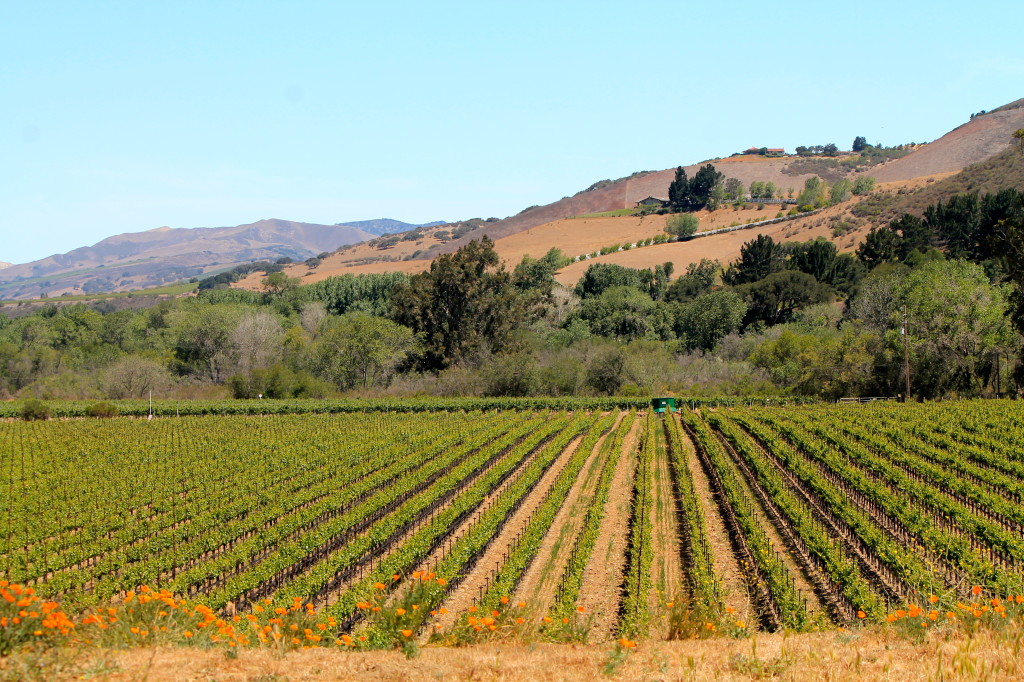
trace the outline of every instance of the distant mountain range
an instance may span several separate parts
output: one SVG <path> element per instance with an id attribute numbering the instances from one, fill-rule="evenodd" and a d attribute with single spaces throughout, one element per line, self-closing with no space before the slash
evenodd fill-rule
<path id="1" fill-rule="evenodd" d="M 25 264 L 13 265 L 0 270 L 0 299 L 21 299 L 71 294 L 125 291 L 169 284 L 193 277 L 200 277 L 244 263 L 261 260 L 274 260 L 284 257 L 301 260 L 351 244 L 374 238 L 375 234 L 354 227 L 305 223 L 275 219 L 265 219 L 254 223 L 230 227 L 204 228 L 177 228 L 163 227 L 143 232 L 122 234 L 105 239 L 95 244 Z"/>
<path id="2" fill-rule="evenodd" d="M 211 275 L 244 263 L 288 257 L 298 262 L 285 272 L 308 281 L 331 275 L 398 270 L 408 272 L 426 268 L 431 259 L 485 235 L 494 240 L 501 256 L 517 263 L 524 253 L 537 256 L 556 246 L 572 257 L 612 243 L 631 242 L 650 237 L 654 219 L 622 217 L 618 222 L 595 224 L 574 220 L 631 209 L 648 197 L 666 197 L 675 169 L 639 172 L 617 180 L 604 180 L 576 194 L 543 206 L 533 206 L 502 220 L 477 221 L 470 229 L 440 221 L 416 224 L 385 218 L 324 225 L 270 219 L 233 227 L 177 229 L 167 227 L 110 237 L 93 245 L 18 266 L 0 263 L 0 300 L 143 289 Z M 881 192 L 907 192 L 1005 152 L 1012 144 L 1013 132 L 1024 127 L 1024 99 L 993 110 L 973 115 L 969 121 L 929 144 L 917 145 L 899 158 L 853 170 L 833 159 L 786 156 L 774 158 L 740 156 L 713 160 L 718 171 L 745 184 L 769 181 L 793 197 L 811 177 L 850 178 L 866 173 L 887 185 Z M 644 252 L 685 264 L 693 249 L 678 255 L 667 246 Z M 324 258 L 314 271 L 300 261 L 362 242 L 369 242 Z M 732 251 L 717 249 L 707 254 L 720 259 L 735 257 Z M 375 239 L 383 235 L 418 231 L 409 238 Z M 810 232 L 800 233 L 794 223 L 788 237 L 809 238 Z M 699 163 L 685 167 L 689 174 L 697 170 Z M 635 219 L 635 230 L 623 226 Z M 434 231 L 420 229 L 443 226 Z"/>
<path id="3" fill-rule="evenodd" d="M 386 234 L 392 234 L 405 232 L 422 227 L 432 227 L 447 224 L 447 221 L 436 221 L 420 224 L 412 224 L 392 219 L 383 218 L 379 219 L 339 223 L 336 225 L 357 228 L 378 236 Z"/>
<path id="4" fill-rule="evenodd" d="M 12 265 L 11 263 L 4 262 L 0 262 L 0 270 L 13 266 Z"/>

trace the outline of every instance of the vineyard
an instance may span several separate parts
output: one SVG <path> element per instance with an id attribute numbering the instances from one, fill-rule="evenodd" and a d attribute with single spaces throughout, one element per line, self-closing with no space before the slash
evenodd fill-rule
<path id="1" fill-rule="evenodd" d="M 911 603 L 933 621 L 971 613 L 980 595 L 1023 601 L 1024 540 L 1024 407 L 1015 402 L 987 401 L 912 405 L 824 406 L 703 406 L 664 416 L 622 405 L 585 405 L 574 410 L 532 404 L 513 409 L 336 410 L 332 413 L 183 416 L 0 422 L 0 577 L 80 610 L 124 602 L 144 585 L 198 601 L 226 617 L 300 604 L 327 619 L 332 634 L 381 646 L 434 639 L 454 642 L 512 633 L 561 641 L 666 639 L 777 630 L 806 631 L 899 619 Z"/>

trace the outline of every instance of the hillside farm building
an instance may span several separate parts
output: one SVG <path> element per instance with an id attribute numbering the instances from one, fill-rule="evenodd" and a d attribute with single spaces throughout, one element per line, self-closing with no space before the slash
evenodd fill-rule
<path id="1" fill-rule="evenodd" d="M 750 147 L 741 154 L 750 155 L 760 155 L 768 157 L 782 157 L 786 156 L 785 148 L 764 148 Z"/>

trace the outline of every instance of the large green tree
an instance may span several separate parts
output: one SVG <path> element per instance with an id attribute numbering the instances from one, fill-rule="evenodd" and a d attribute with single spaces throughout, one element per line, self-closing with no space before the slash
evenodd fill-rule
<path id="1" fill-rule="evenodd" d="M 688 179 L 685 169 L 681 167 L 676 168 L 675 176 L 669 187 L 669 204 L 674 210 L 688 212 L 700 210 L 709 206 L 715 190 L 724 180 L 724 175 L 716 170 L 712 164 L 707 164 L 696 171 L 692 179 Z"/>
<path id="2" fill-rule="evenodd" d="M 669 205 L 675 208 L 679 208 L 690 205 L 691 201 L 690 194 L 690 183 L 685 169 L 680 165 L 675 172 L 674 178 L 669 186 L 668 193 Z"/>
<path id="3" fill-rule="evenodd" d="M 217 305 L 195 304 L 181 307 L 170 315 L 173 339 L 173 350 L 177 363 L 178 373 L 219 383 L 225 380 L 234 366 L 231 337 L 245 309 L 236 306 L 217 304 Z"/>
<path id="4" fill-rule="evenodd" d="M 680 238 L 689 237 L 697 232 L 699 225 L 699 220 L 695 215 L 683 213 L 671 216 L 666 220 L 666 232 L 670 235 Z"/>
<path id="5" fill-rule="evenodd" d="M 358 311 L 380 316 L 386 315 L 391 309 L 392 294 L 398 285 L 408 283 L 409 277 L 406 273 L 391 272 L 387 273 L 357 275 L 346 275 L 330 277 L 303 287 L 306 299 L 323 303 L 327 312 L 338 315 Z"/>
<path id="6" fill-rule="evenodd" d="M 746 301 L 748 308 L 744 321 L 745 326 L 760 324 L 771 326 L 790 321 L 796 311 L 809 305 L 830 301 L 835 295 L 830 287 L 817 281 L 813 276 L 798 271 L 787 270 L 773 273 L 761 280 L 735 287 L 736 292 Z"/>
<path id="7" fill-rule="evenodd" d="M 742 245 L 739 259 L 731 264 L 723 275 L 723 280 L 726 284 L 737 285 L 754 282 L 762 279 L 775 272 L 782 270 L 785 264 L 785 250 L 769 236 L 762 234 Z"/>
<path id="8" fill-rule="evenodd" d="M 975 193 L 953 195 L 945 202 L 938 202 L 925 208 L 925 221 L 931 233 L 940 239 L 945 250 L 952 259 L 975 259 L 981 250 L 979 227 L 981 214 L 979 196 Z"/>
<path id="9" fill-rule="evenodd" d="M 718 261 L 704 258 L 698 263 L 690 263 L 687 267 L 685 273 L 670 284 L 665 295 L 665 301 L 685 302 L 710 291 L 714 286 L 721 267 Z"/>
<path id="10" fill-rule="evenodd" d="M 701 350 L 707 352 L 712 351 L 725 336 L 739 329 L 748 306 L 738 294 L 730 290 L 720 290 L 701 294 L 692 300 L 678 306 L 675 321 L 675 330 L 685 350 Z"/>
<path id="11" fill-rule="evenodd" d="M 578 310 L 574 312 L 567 323 L 571 324 L 574 319 L 582 319 L 587 323 L 591 332 L 596 335 L 627 340 L 644 338 L 668 340 L 674 337 L 672 329 L 673 317 L 672 311 L 668 304 L 654 300 L 647 294 L 634 287 L 626 286 L 616 286 L 605 290 L 600 296 L 587 298 Z"/>
<path id="12" fill-rule="evenodd" d="M 567 265 L 570 261 L 559 248 L 553 247 L 540 259 L 535 259 L 528 255 L 524 256 L 522 260 L 515 268 L 512 275 L 512 281 L 516 288 L 525 293 L 533 293 L 539 296 L 544 300 L 548 300 L 556 283 L 554 276 L 558 269 Z"/>
<path id="13" fill-rule="evenodd" d="M 802 333 L 786 328 L 777 337 L 765 339 L 750 356 L 750 361 L 756 367 L 766 370 L 777 384 L 801 394 L 820 396 L 832 400 L 847 396 L 857 396 L 875 393 L 878 379 L 875 367 L 885 361 L 882 337 L 876 331 L 848 326 L 840 330 L 831 329 Z"/>
<path id="14" fill-rule="evenodd" d="M 515 331 L 527 322 L 530 314 L 529 301 L 514 286 L 510 275 L 501 264 L 492 241 L 486 236 L 462 247 L 454 253 L 440 255 L 432 263 L 429 271 L 412 276 L 408 283 L 397 286 L 393 293 L 393 320 L 414 330 L 420 336 L 422 347 L 420 365 L 422 369 L 434 371 L 446 368 L 479 351 L 498 352 L 512 349 Z"/>
<path id="15" fill-rule="evenodd" d="M 901 240 L 898 249 L 898 254 L 901 260 L 906 260 L 915 251 L 924 252 L 933 247 L 934 243 L 934 236 L 931 227 L 920 217 L 910 214 L 905 214 L 896 220 L 890 222 L 889 229 L 900 235 Z"/>
<path id="16" fill-rule="evenodd" d="M 1015 197 L 1007 202 L 1003 215 L 994 222 L 992 241 L 997 258 L 1013 287 L 1011 295 L 1013 306 L 1012 315 L 1018 329 L 1024 334 L 1024 193 L 1017 193 Z"/>
<path id="17" fill-rule="evenodd" d="M 906 276 L 900 298 L 890 313 L 890 323 L 887 338 L 895 356 L 903 352 L 902 330 L 905 316 L 911 363 L 912 392 L 923 397 L 935 397 L 954 392 L 961 394 L 977 394 L 983 390 L 997 354 L 1006 354 L 1018 344 L 1007 316 L 1009 310 L 1008 289 L 1004 286 L 992 285 L 983 268 L 976 264 L 955 260 L 927 262 Z"/>
<path id="18" fill-rule="evenodd" d="M 607 289 L 618 286 L 629 286 L 637 288 L 641 287 L 640 270 L 609 263 L 594 263 L 588 267 L 583 276 L 577 283 L 575 290 L 576 295 L 582 298 L 587 298 L 601 295 Z"/>
<path id="19" fill-rule="evenodd" d="M 333 318 L 326 322 L 313 350 L 315 372 L 341 388 L 346 389 L 358 386 L 365 388 L 386 383 L 397 366 L 403 362 L 415 348 L 416 340 L 413 331 L 388 319 L 357 312 Z"/>
<path id="20" fill-rule="evenodd" d="M 864 241 L 856 250 L 857 256 L 869 270 L 883 263 L 898 259 L 901 242 L 900 234 L 885 226 L 871 229 L 866 236 Z"/>
<path id="21" fill-rule="evenodd" d="M 690 183 L 690 191 L 694 204 L 692 210 L 699 210 L 708 207 L 716 187 L 724 181 L 724 175 L 716 170 L 712 164 L 707 164 L 698 169 Z"/>

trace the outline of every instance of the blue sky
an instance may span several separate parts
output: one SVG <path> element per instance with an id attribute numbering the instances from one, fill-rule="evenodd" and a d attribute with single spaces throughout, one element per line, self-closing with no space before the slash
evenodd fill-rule
<path id="1" fill-rule="evenodd" d="M 6 3 L 0 33 L 0 81 L 5 103 L 0 109 L 0 261 L 24 262 L 85 245 L 117 233 L 155 228 L 235 225 L 271 217 L 322 223 L 388 217 L 417 222 L 506 215 L 574 193 L 597 180 L 723 156 L 748 146 L 849 145 L 856 134 L 885 144 L 930 141 L 967 120 L 971 113 L 1024 97 L 1024 54 L 1020 50 L 1020 8 L 1015 2 L 721 2 L 315 2 L 13 2 Z"/>

